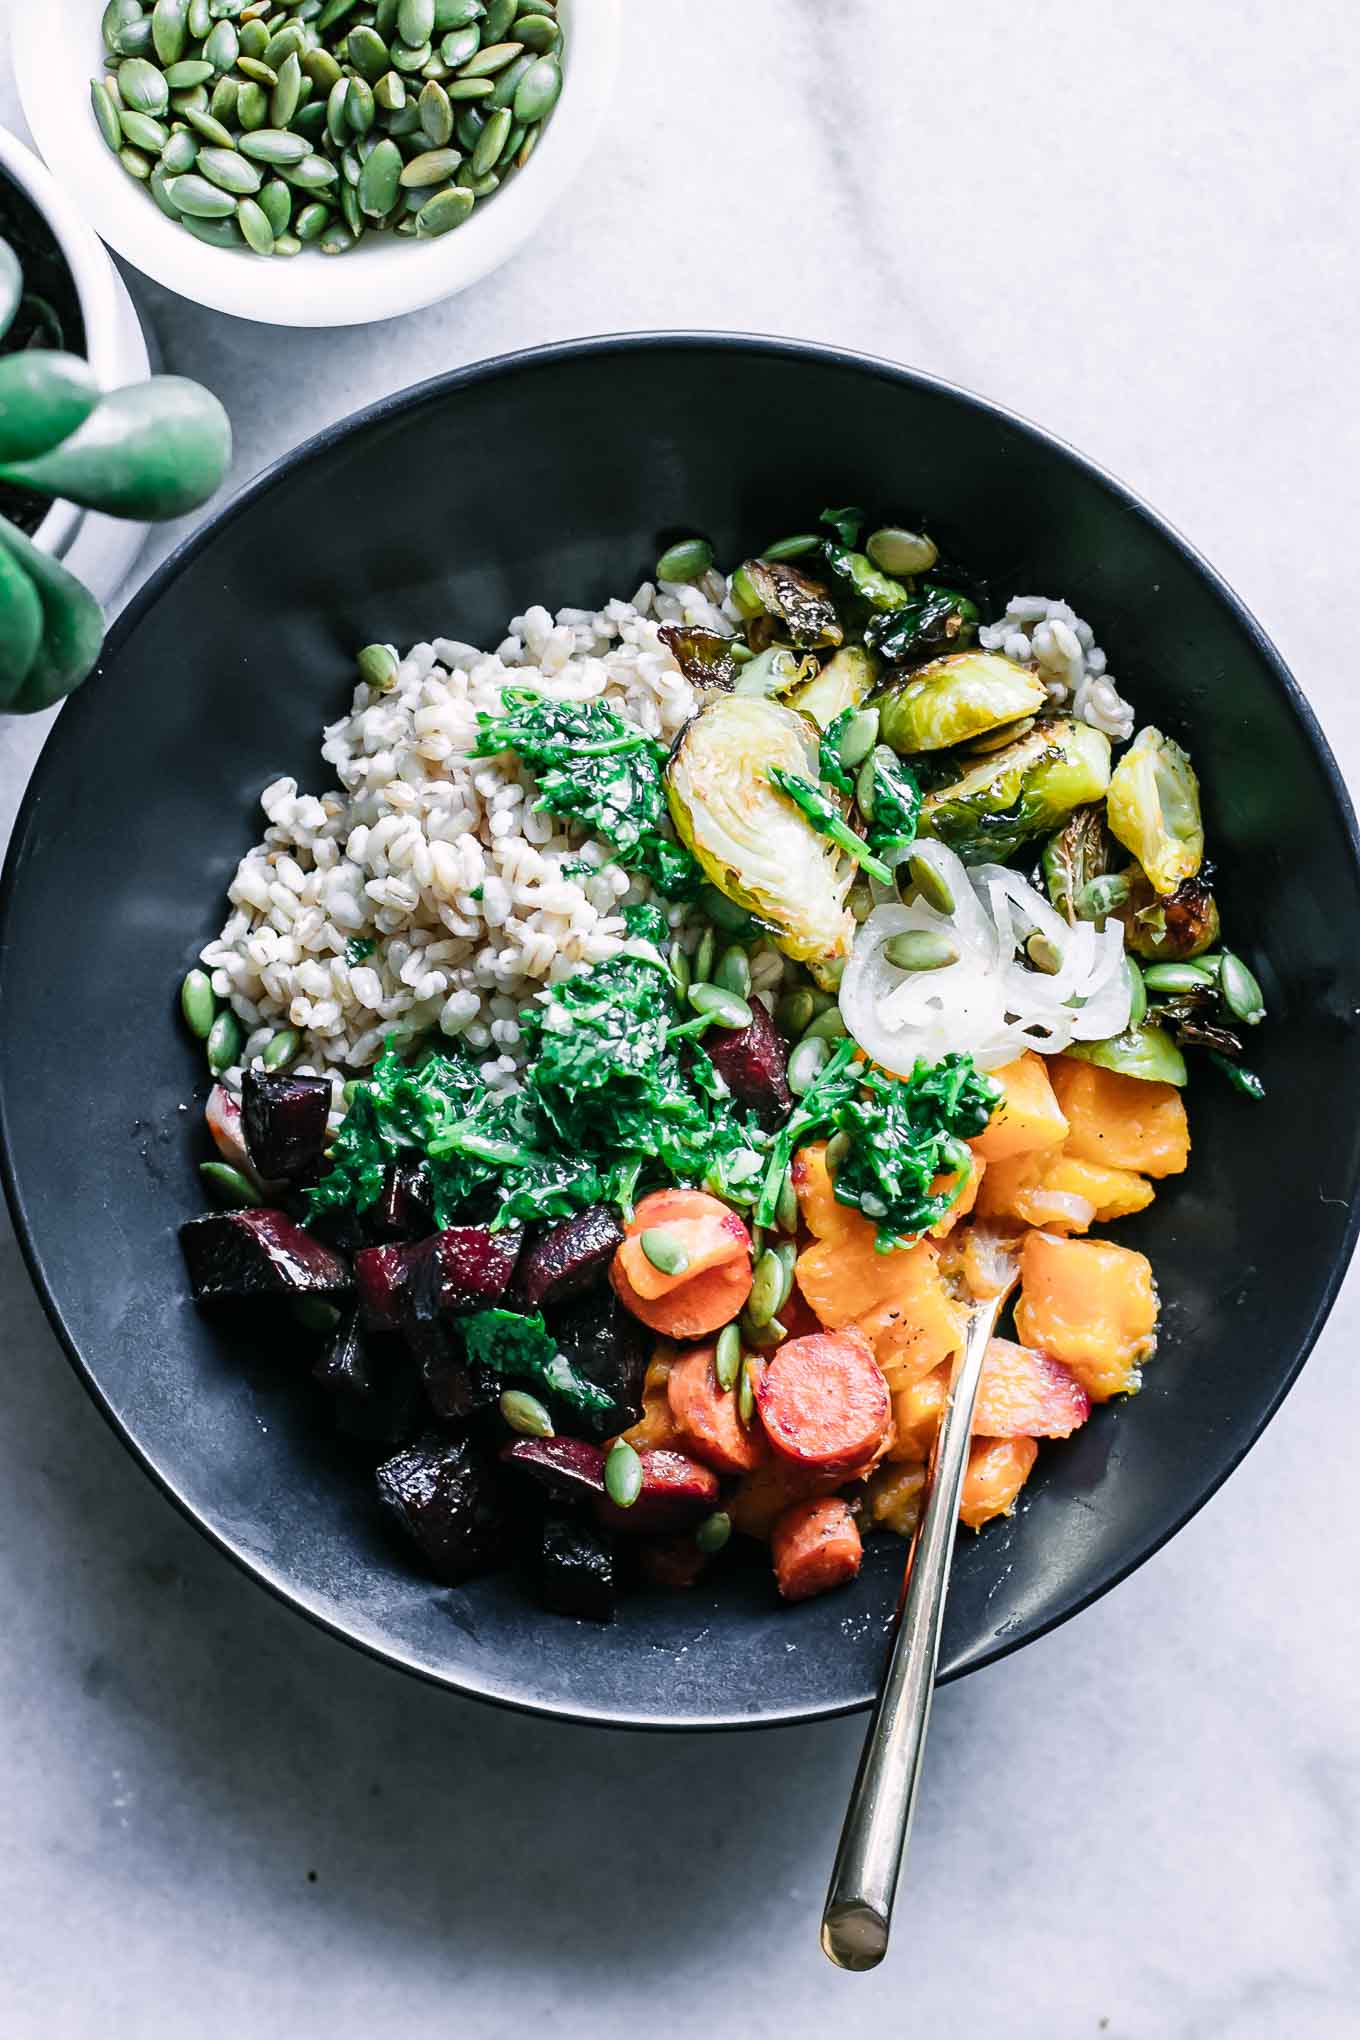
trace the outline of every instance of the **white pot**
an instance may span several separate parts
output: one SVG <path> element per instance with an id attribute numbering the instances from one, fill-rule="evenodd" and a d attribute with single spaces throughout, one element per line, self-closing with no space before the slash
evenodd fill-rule
<path id="1" fill-rule="evenodd" d="M 48 224 L 72 277 L 84 325 L 86 358 L 100 388 L 110 389 L 146 379 L 151 367 L 146 336 L 126 287 L 104 248 L 36 155 L 7 130 L 0 126 L 0 176 L 10 179 L 26 196 Z M 34 543 L 59 560 L 78 577 L 102 605 L 107 603 L 124 581 L 147 540 L 149 526 L 116 519 L 61 501 L 54 503 L 34 535 Z"/>

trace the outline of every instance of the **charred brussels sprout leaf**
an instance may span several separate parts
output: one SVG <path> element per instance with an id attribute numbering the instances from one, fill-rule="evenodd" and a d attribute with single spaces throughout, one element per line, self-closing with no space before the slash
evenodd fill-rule
<path id="1" fill-rule="evenodd" d="M 827 589 L 788 563 L 751 559 L 739 569 L 733 579 L 733 597 L 747 617 L 767 617 L 784 628 L 793 644 L 800 648 L 838 646 L 845 636 Z"/>
<path id="2" fill-rule="evenodd" d="M 879 612 L 898 612 L 909 601 L 909 591 L 905 585 L 877 568 L 868 555 L 829 539 L 823 543 L 822 552 L 828 568 L 850 595 Z"/>
<path id="3" fill-rule="evenodd" d="M 736 693 L 712 699 L 684 729 L 665 772 L 675 829 L 717 889 L 770 927 L 778 946 L 796 960 L 820 966 L 848 955 L 855 925 L 845 901 L 854 871 L 768 778 L 771 765 L 815 783 L 818 770 L 817 734 L 804 715 L 775 702 Z"/>
<path id="4" fill-rule="evenodd" d="M 1206 865 L 1193 877 L 1184 879 L 1169 896 L 1159 896 L 1138 866 L 1133 866 L 1124 874 L 1131 886 L 1127 903 L 1118 912 L 1124 925 L 1126 946 L 1140 957 L 1151 960 L 1191 960 L 1214 946 L 1220 936 L 1220 916 L 1210 882 L 1210 868 Z"/>
<path id="5" fill-rule="evenodd" d="M 1065 717 L 1043 722 L 1003 749 L 985 755 L 956 781 L 932 791 L 923 802 L 919 833 L 941 839 L 968 864 L 1005 859 L 1034 836 L 1054 829 L 1075 807 L 1098 801 L 1105 793 L 1110 777 L 1110 742 L 1102 733 Z"/>
<path id="6" fill-rule="evenodd" d="M 880 729 L 885 742 L 904 755 L 952 748 L 1034 713 L 1046 700 L 1045 686 L 1036 674 L 993 652 L 965 651 L 934 660 L 908 677 L 894 681 L 879 694 Z"/>
<path id="7" fill-rule="evenodd" d="M 865 512 L 857 506 L 848 506 L 841 508 L 823 508 L 818 521 L 829 526 L 835 533 L 844 547 L 850 548 L 855 546 L 865 520 Z"/>
<path id="8" fill-rule="evenodd" d="M 475 758 L 512 749 L 535 774 L 539 791 L 536 809 L 569 821 L 607 841 L 619 863 L 646 876 L 662 893 L 673 898 L 691 896 L 700 881 L 691 858 L 663 832 L 666 809 L 663 775 L 666 747 L 600 701 L 555 701 L 526 688 L 505 688 L 499 717 L 479 712 Z"/>
<path id="9" fill-rule="evenodd" d="M 1103 1041 L 1070 1043 L 1064 1053 L 1123 1075 L 1145 1080 L 1165 1082 L 1182 1088 L 1187 1081 L 1187 1071 L 1183 1055 L 1171 1037 L 1162 1027 L 1150 1022 Z"/>
<path id="10" fill-rule="evenodd" d="M 1210 1051 L 1210 1058 L 1235 1089 L 1258 1102 L 1265 1098 L 1265 1088 L 1260 1078 L 1253 1072 L 1233 1062 L 1221 1053 Z"/>
<path id="11" fill-rule="evenodd" d="M 825 732 L 847 710 L 855 708 L 865 700 L 874 685 L 877 670 L 874 660 L 861 646 L 849 645 L 841 647 L 814 676 L 804 681 L 787 694 L 787 703 L 809 717 Z"/>
<path id="12" fill-rule="evenodd" d="M 1079 916 L 1074 905 L 1086 886 L 1109 871 L 1110 841 L 1105 825 L 1103 809 L 1096 803 L 1075 809 L 1059 831 L 1050 837 L 1042 852 L 1042 871 L 1052 906 L 1074 925 Z"/>
<path id="13" fill-rule="evenodd" d="M 1198 783 L 1187 753 L 1151 725 L 1140 731 L 1118 764 L 1110 780 L 1107 803 L 1108 824 L 1116 839 L 1136 858 L 1156 892 L 1164 897 L 1173 894 L 1184 879 L 1197 875 L 1205 852 Z"/>
<path id="14" fill-rule="evenodd" d="M 736 679 L 738 668 L 731 649 L 732 640 L 712 631 L 699 627 L 667 623 L 660 627 L 658 635 L 671 651 L 685 676 L 694 685 L 730 688 Z"/>
<path id="15" fill-rule="evenodd" d="M 867 646 L 891 664 L 915 664 L 949 650 L 969 645 L 976 635 L 979 614 L 976 604 L 960 592 L 927 584 L 902 607 L 890 613 L 872 617 L 864 632 Z"/>

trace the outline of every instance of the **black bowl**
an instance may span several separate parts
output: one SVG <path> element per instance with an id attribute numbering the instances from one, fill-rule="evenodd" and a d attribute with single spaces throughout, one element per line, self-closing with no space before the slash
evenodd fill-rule
<path id="1" fill-rule="evenodd" d="M 1281 660 L 1220 579 L 1152 513 L 1064 445 L 973 397 L 895 367 L 801 344 L 664 335 L 557 347 L 453 374 L 376 407 L 282 460 L 167 562 L 117 623 L 97 674 L 65 710 L 41 758 L 9 852 L 0 925 L 0 1115 L 7 1189 L 33 1274 L 72 1362 L 129 1447 L 201 1529 L 280 1596 L 354 1644 L 459 1691 L 537 1710 L 612 1723 L 691 1726 L 799 1720 L 863 1706 L 873 1690 L 904 1553 L 878 1539 L 853 1589 L 794 1610 L 778 1607 L 761 1564 L 683 1596 L 639 1596 L 605 1632 L 540 1614 L 508 1578 L 436 1588 L 382 1531 L 363 1480 L 315 1431 L 303 1389 L 189 1304 L 174 1227 L 199 1206 L 201 1059 L 177 1021 L 175 988 L 220 919 L 225 883 L 258 829 L 257 794 L 281 770 L 319 786 L 318 730 L 346 705 L 356 645 L 448 634 L 491 644 L 525 604 L 587 604 L 637 585 L 666 537 L 700 528 L 726 560 L 846 499 L 915 511 L 1001 595 L 1032 589 L 1064 594 L 1090 619 L 1139 711 L 1190 745 L 1202 777 L 1227 931 L 1262 976 L 1271 1011 L 1251 1049 L 1268 1095 L 1256 1106 L 1207 1071 L 1192 1090 L 1193 1166 L 1120 1236 L 1153 1254 L 1164 1304 L 1162 1347 L 1136 1401 L 1100 1410 L 1071 1442 L 1047 1445 L 1015 1519 L 963 1540 L 954 1569 L 941 1672 L 953 1677 L 1015 1648 L 1077 1610 L 1141 1562 L 1200 1506 L 1263 1430 L 1316 1338 L 1352 1248 L 1360 1129 L 1360 892 L 1355 821 L 1331 754 Z"/>

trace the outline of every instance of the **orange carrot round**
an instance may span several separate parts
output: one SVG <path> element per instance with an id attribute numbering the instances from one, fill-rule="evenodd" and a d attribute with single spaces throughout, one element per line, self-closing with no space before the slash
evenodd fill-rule
<path id="1" fill-rule="evenodd" d="M 888 1435 L 892 1415 L 888 1386 L 866 1338 L 855 1328 L 792 1339 L 773 1352 L 756 1386 L 757 1408 L 774 1451 L 807 1467 L 848 1473 L 871 1460 Z"/>

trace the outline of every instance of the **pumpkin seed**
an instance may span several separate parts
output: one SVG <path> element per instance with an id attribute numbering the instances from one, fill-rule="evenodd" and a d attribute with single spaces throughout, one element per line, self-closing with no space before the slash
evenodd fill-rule
<path id="1" fill-rule="evenodd" d="M 706 883 L 699 889 L 698 904 L 706 918 L 717 928 L 730 933 L 746 935 L 752 931 L 753 925 L 751 917 L 744 908 L 710 884 Z"/>
<path id="2" fill-rule="evenodd" d="M 516 42 L 497 42 L 486 43 L 462 68 L 461 76 L 466 79 L 488 77 L 499 71 L 521 54 L 522 46 Z"/>
<path id="3" fill-rule="evenodd" d="M 354 76 L 348 82 L 346 104 L 346 117 L 350 130 L 361 136 L 369 132 L 373 125 L 376 115 L 376 104 L 372 89 L 365 80 Z"/>
<path id="4" fill-rule="evenodd" d="M 743 997 L 712 982 L 695 982 L 689 988 L 686 999 L 694 1011 L 709 1018 L 719 1027 L 733 1031 L 740 1031 L 751 1026 L 753 1018 L 751 1007 Z"/>
<path id="5" fill-rule="evenodd" d="M 319 150 L 324 140 L 326 108 L 324 100 L 320 98 L 299 108 L 293 119 L 293 130 L 305 136 L 315 153 Z"/>
<path id="6" fill-rule="evenodd" d="M 140 0 L 108 0 L 101 17 L 101 32 L 106 51 L 111 55 L 115 52 L 119 30 L 126 21 L 135 21 L 141 18 Z"/>
<path id="7" fill-rule="evenodd" d="M 741 1365 L 742 1353 L 740 1334 L 737 1324 L 733 1322 L 725 1326 L 719 1333 L 715 1350 L 715 1375 L 719 1388 L 724 1392 L 730 1392 L 735 1385 Z"/>
<path id="8" fill-rule="evenodd" d="M 280 73 L 289 55 L 296 55 L 300 58 L 306 46 L 306 30 L 298 21 L 292 21 L 270 35 L 263 53 L 263 61 Z"/>
<path id="9" fill-rule="evenodd" d="M 270 41 L 269 32 L 263 20 L 256 19 L 245 23 L 239 31 L 239 44 L 241 55 L 256 60 L 264 59 Z"/>
<path id="10" fill-rule="evenodd" d="M 358 238 L 354 233 L 336 223 L 315 243 L 323 255 L 338 255 L 347 252 L 355 246 Z"/>
<path id="11" fill-rule="evenodd" d="M 195 40 L 202 41 L 210 32 L 212 25 L 212 19 L 207 0 L 189 0 L 187 19 L 188 34 Z"/>
<path id="12" fill-rule="evenodd" d="M 741 1423 L 749 1427 L 754 1417 L 755 1409 L 755 1368 L 752 1360 L 749 1356 L 743 1360 L 738 1391 L 738 1413 Z M 775 1328 L 778 1320 L 773 1320 L 763 1331 L 769 1332 Z M 779 1325 L 780 1340 L 783 1335 L 783 1327 Z"/>
<path id="13" fill-rule="evenodd" d="M 538 143 L 542 127 L 536 124 L 529 129 L 515 159 L 515 167 L 521 170 L 525 167 Z M 738 647 L 734 644 L 732 648 L 734 657 L 738 655 Z"/>
<path id="14" fill-rule="evenodd" d="M 242 245 L 239 229 L 234 217 L 230 219 L 207 219 L 184 214 L 180 222 L 196 238 L 219 249 L 239 249 Z M 281 252 L 280 244 L 276 240 L 275 253 Z"/>
<path id="15" fill-rule="evenodd" d="M 276 237 L 274 253 L 277 257 L 291 258 L 301 252 L 302 244 L 295 234 L 289 232 Z"/>
<path id="16" fill-rule="evenodd" d="M 357 74 L 373 86 L 391 66 L 391 56 L 387 44 L 368 26 L 357 26 L 350 31 L 346 47 L 348 63 Z"/>
<path id="17" fill-rule="evenodd" d="M 403 42 L 412 48 L 429 41 L 434 31 L 436 13 L 435 0 L 399 0 L 396 17 L 398 34 Z"/>
<path id="18" fill-rule="evenodd" d="M 204 109 L 186 106 L 183 110 L 185 119 L 206 141 L 224 148 L 230 148 L 235 145 L 231 131 Z"/>
<path id="19" fill-rule="evenodd" d="M 776 1008 L 775 1017 L 778 1024 L 786 1034 L 795 1039 L 801 1038 L 816 1013 L 813 994 L 805 988 L 797 988 L 781 997 Z"/>
<path id="20" fill-rule="evenodd" d="M 820 1037 L 804 1037 L 793 1050 L 788 1060 L 787 1079 L 790 1089 L 796 1097 L 804 1095 L 811 1086 L 829 1058 L 830 1050 L 827 1041 Z"/>
<path id="21" fill-rule="evenodd" d="M 815 534 L 798 534 L 777 541 L 765 548 L 760 556 L 766 561 L 774 563 L 791 561 L 805 556 L 818 548 L 823 542 L 822 537 Z"/>
<path id="22" fill-rule="evenodd" d="M 447 82 L 445 89 L 451 101 L 481 100 L 488 97 L 494 90 L 494 81 L 484 78 L 455 77 Z"/>
<path id="23" fill-rule="evenodd" d="M 214 184 L 236 197 L 253 196 L 259 191 L 262 181 L 262 174 L 256 166 L 245 159 L 238 151 L 209 147 L 199 150 L 197 166 L 200 172 Z"/>
<path id="24" fill-rule="evenodd" d="M 360 679 L 377 694 L 389 692 L 397 676 L 399 661 L 394 647 L 384 643 L 373 643 L 363 648 L 357 655 L 356 664 Z"/>
<path id="25" fill-rule="evenodd" d="M 1079 889 L 1073 901 L 1073 909 L 1078 919 L 1089 920 L 1102 919 L 1126 903 L 1130 892 L 1129 880 L 1119 874 L 1110 874 L 1093 879 Z"/>
<path id="26" fill-rule="evenodd" d="M 1128 1025 L 1130 1029 L 1140 1026 L 1146 1017 L 1148 1006 L 1147 992 L 1140 967 L 1133 957 L 1125 954 L 1124 964 L 1130 990 L 1130 1013 Z"/>
<path id="27" fill-rule="evenodd" d="M 277 128 L 264 128 L 242 136 L 239 145 L 242 154 L 255 161 L 279 167 L 297 165 L 312 153 L 304 138 Z"/>
<path id="28" fill-rule="evenodd" d="M 388 116 L 386 124 L 389 135 L 404 142 L 409 141 L 413 150 L 417 152 L 424 146 L 424 139 L 420 132 L 419 108 L 408 90 L 403 106 L 391 112 Z"/>
<path id="29" fill-rule="evenodd" d="M 792 1235 L 796 1233 L 799 1220 L 799 1205 L 791 1167 L 783 1176 L 776 1207 L 776 1219 L 779 1229 L 783 1232 Z"/>
<path id="30" fill-rule="evenodd" d="M 344 181 L 340 191 L 340 207 L 343 220 L 350 233 L 357 239 L 364 231 L 364 221 L 359 202 L 357 186 Z"/>
<path id="31" fill-rule="evenodd" d="M 503 107 L 512 107 L 519 82 L 535 60 L 534 53 L 526 51 L 504 68 L 496 79 L 494 88 L 487 101 L 488 108 L 494 110 Z"/>
<path id="32" fill-rule="evenodd" d="M 304 74 L 311 79 L 319 91 L 328 93 L 344 75 L 340 65 L 327 49 L 310 49 L 301 56 L 301 63 Z"/>
<path id="33" fill-rule="evenodd" d="M 731 1518 L 725 1511 L 715 1511 L 701 1522 L 695 1532 L 695 1541 L 701 1551 L 708 1556 L 716 1555 L 725 1547 L 730 1539 L 732 1529 Z"/>
<path id="34" fill-rule="evenodd" d="M 182 222 L 182 217 L 170 198 L 166 189 L 167 174 L 159 164 L 152 171 L 148 180 L 148 187 L 156 204 L 166 217 L 178 224 Z"/>
<path id="35" fill-rule="evenodd" d="M 357 0 L 325 0 L 319 15 L 315 17 L 314 26 L 317 32 L 321 34 L 341 20 L 357 5 Z"/>
<path id="36" fill-rule="evenodd" d="M 516 123 L 512 127 L 501 150 L 497 168 L 509 168 L 512 158 L 515 158 L 526 136 L 526 129 L 520 124 Z"/>
<path id="37" fill-rule="evenodd" d="M 744 1001 L 748 1001 L 751 989 L 751 968 L 746 952 L 738 945 L 732 945 L 723 954 L 717 964 L 712 981 L 722 989 L 734 994 Z"/>
<path id="38" fill-rule="evenodd" d="M 329 224 L 332 217 L 330 209 L 320 201 L 312 201 L 302 208 L 297 217 L 295 231 L 299 240 L 305 244 L 319 237 Z"/>
<path id="39" fill-rule="evenodd" d="M 240 87 L 237 97 L 237 122 L 244 132 L 255 132 L 265 127 L 270 117 L 270 96 L 264 87 L 252 81 L 245 81 Z"/>
<path id="40" fill-rule="evenodd" d="M 246 78 L 267 88 L 272 92 L 278 82 L 278 75 L 274 68 L 261 59 L 256 59 L 243 56 L 237 59 L 237 67 Z"/>
<path id="41" fill-rule="evenodd" d="M 1224 950 L 1219 964 L 1218 981 L 1223 1000 L 1235 1017 L 1246 1025 L 1258 1025 L 1265 1017 L 1266 1011 L 1262 989 L 1254 974 L 1235 953 Z"/>
<path id="42" fill-rule="evenodd" d="M 180 1000 L 182 1014 L 191 1032 L 198 1038 L 207 1041 L 217 1014 L 217 1003 L 208 974 L 196 967 L 186 974 L 181 987 Z"/>
<path id="43" fill-rule="evenodd" d="M 117 117 L 127 143 L 158 156 L 169 139 L 169 129 L 151 116 L 139 113 L 131 109 L 125 109 Z"/>
<path id="44" fill-rule="evenodd" d="M 507 1389 L 500 1394 L 499 1408 L 502 1418 L 512 1430 L 522 1435 L 549 1438 L 554 1436 L 554 1429 L 549 1411 L 539 1399 L 526 1391 L 518 1389 Z"/>
<path id="45" fill-rule="evenodd" d="M 1193 962 L 1164 962 L 1151 964 L 1143 969 L 1143 978 L 1146 989 L 1151 992 L 1179 995 L 1211 987 L 1215 984 L 1215 973 Z"/>
<path id="46" fill-rule="evenodd" d="M 263 256 L 273 255 L 275 238 L 266 215 L 253 197 L 242 197 L 238 202 L 236 210 L 237 223 L 246 242 L 253 252 Z"/>
<path id="47" fill-rule="evenodd" d="M 289 187 L 279 179 L 272 179 L 263 186 L 258 196 L 258 202 L 267 219 L 276 239 L 287 231 L 292 213 L 293 198 Z"/>
<path id="48" fill-rule="evenodd" d="M 872 562 L 884 573 L 895 576 L 912 576 L 930 571 L 938 559 L 938 549 L 928 536 L 897 527 L 883 527 L 870 534 L 865 543 L 865 550 Z"/>
<path id="49" fill-rule="evenodd" d="M 166 189 L 172 201 L 182 213 L 198 219 L 217 220 L 233 217 L 236 209 L 234 197 L 195 171 L 169 179 Z"/>
<path id="50" fill-rule="evenodd" d="M 228 1207 L 258 1207 L 263 1205 L 263 1197 L 256 1187 L 242 1171 L 221 1161 L 207 1161 L 199 1164 L 199 1173 L 216 1202 Z"/>
<path id="51" fill-rule="evenodd" d="M 454 122 L 452 107 L 447 95 L 439 83 L 430 80 L 423 88 L 419 96 L 418 113 L 420 128 L 432 148 L 446 148 L 452 139 Z"/>
<path id="52" fill-rule="evenodd" d="M 659 1226 L 642 1231 L 639 1242 L 643 1253 L 649 1262 L 663 1274 L 674 1276 L 682 1275 L 689 1267 L 690 1255 L 673 1228 Z"/>
<path id="53" fill-rule="evenodd" d="M 626 1439 L 618 1438 L 605 1458 L 604 1479 L 607 1496 L 620 1508 L 630 1508 L 637 1500 L 642 1488 L 643 1468 L 640 1455 Z"/>
<path id="54" fill-rule="evenodd" d="M 166 113 L 169 105 L 169 88 L 162 72 L 144 58 L 132 57 L 126 59 L 119 65 L 116 76 L 123 104 L 131 110 L 158 117 Z"/>
<path id="55" fill-rule="evenodd" d="M 198 146 L 191 134 L 182 128 L 170 133 L 161 155 L 160 168 L 170 175 L 180 174 L 193 168 L 197 160 Z"/>
<path id="56" fill-rule="evenodd" d="M 697 582 L 713 566 L 712 546 L 703 538 L 689 538 L 671 545 L 657 560 L 654 575 L 655 580 L 689 584 Z"/>
<path id="57" fill-rule="evenodd" d="M 399 43 L 392 49 L 392 62 L 397 69 L 411 74 L 420 73 L 432 57 L 432 46 L 428 41 L 414 48 Z"/>
<path id="58" fill-rule="evenodd" d="M 833 1135 L 827 1145 L 825 1159 L 828 1171 L 833 1177 L 850 1149 L 850 1137 L 848 1133 L 841 1131 Z"/>
<path id="59" fill-rule="evenodd" d="M 373 218 L 384 218 L 397 203 L 403 166 L 400 150 L 391 138 L 384 138 L 373 150 L 362 167 L 358 189 L 360 206 L 363 212 Z"/>
<path id="60" fill-rule="evenodd" d="M 474 24 L 445 35 L 440 46 L 440 58 L 451 70 L 455 70 L 475 54 L 480 46 L 480 32 Z"/>
<path id="61" fill-rule="evenodd" d="M 117 53 L 124 58 L 150 58 L 154 51 L 150 20 L 146 19 L 129 23 L 119 30 L 116 45 Z"/>
<path id="62" fill-rule="evenodd" d="M 815 1017 L 804 1031 L 802 1040 L 821 1039 L 829 1042 L 844 1039 L 848 1033 L 848 1029 L 837 1005 L 831 1004 Z"/>
<path id="63" fill-rule="evenodd" d="M 219 1012 L 206 1039 L 206 1052 L 209 1069 L 217 1077 L 238 1061 L 243 1041 L 241 1026 L 234 1012 L 228 1008 Z"/>
<path id="64" fill-rule="evenodd" d="M 452 176 L 462 159 L 458 151 L 444 148 L 425 151 L 411 158 L 401 169 L 399 181 L 402 187 L 413 190 L 428 188 L 445 182 Z"/>
<path id="65" fill-rule="evenodd" d="M 474 178 L 481 179 L 489 174 L 498 158 L 514 119 L 509 108 L 502 108 L 489 115 L 470 160 L 471 173 Z"/>
<path id="66" fill-rule="evenodd" d="M 236 120 L 240 82 L 236 77 L 221 77 L 214 85 L 209 103 L 209 110 L 213 117 L 226 126 Z"/>
<path id="67" fill-rule="evenodd" d="M 878 742 L 879 712 L 875 707 L 855 711 L 843 729 L 838 746 L 839 761 L 846 770 L 854 770 L 869 756 Z"/>
<path id="68" fill-rule="evenodd" d="M 1030 936 L 1025 945 L 1027 955 L 1034 968 L 1044 974 L 1055 975 L 1062 969 L 1063 954 L 1051 940 L 1038 931 Z"/>
<path id="69" fill-rule="evenodd" d="M 190 108 L 206 113 L 209 108 L 209 96 L 205 86 L 201 85 L 183 90 L 173 91 L 170 95 L 170 108 L 172 112 L 187 119 Z"/>
<path id="70" fill-rule="evenodd" d="M 890 938 L 883 945 L 883 955 L 890 964 L 900 969 L 916 972 L 932 971 L 950 966 L 958 961 L 960 952 L 955 942 L 943 934 L 928 930 L 909 930 Z"/>
<path id="71" fill-rule="evenodd" d="M 786 1299 L 791 1285 L 791 1276 L 779 1254 L 773 1248 L 767 1248 L 761 1255 L 756 1267 L 746 1305 L 747 1315 L 758 1328 L 766 1326 L 775 1318 Z"/>
<path id="72" fill-rule="evenodd" d="M 119 110 L 107 86 L 102 79 L 93 79 L 90 88 L 91 103 L 100 132 L 108 147 L 117 154 L 123 145 L 123 131 L 121 126 Z"/>
<path id="73" fill-rule="evenodd" d="M 560 94 L 563 80 L 560 65 L 555 57 L 547 56 L 539 59 L 521 79 L 515 95 L 514 110 L 516 119 L 528 124 L 542 120 L 554 107 Z"/>
<path id="74" fill-rule="evenodd" d="M 502 39 L 519 8 L 520 0 L 486 0 L 485 14 L 482 25 L 483 40 L 489 44 L 495 44 Z"/>
<path id="75" fill-rule="evenodd" d="M 552 16 L 533 11 L 520 16 L 513 22 L 510 33 L 513 38 L 519 40 L 528 50 L 545 53 L 553 49 L 560 38 L 560 26 Z"/>
<path id="76" fill-rule="evenodd" d="M 302 97 L 303 76 L 297 53 L 289 53 L 278 71 L 278 81 L 273 90 L 270 101 L 270 120 L 272 125 L 279 128 L 287 128 L 297 111 Z"/>
<path id="77" fill-rule="evenodd" d="M 956 904 L 953 891 L 929 859 L 918 853 L 907 859 L 907 868 L 911 882 L 922 899 L 941 914 L 952 915 Z"/>
<path id="78" fill-rule="evenodd" d="M 387 112 L 399 112 L 406 106 L 407 100 L 406 86 L 402 78 L 394 69 L 383 74 L 374 87 L 375 105 Z"/>
<path id="79" fill-rule="evenodd" d="M 230 20 L 218 20 L 204 42 L 202 53 L 203 60 L 209 62 L 217 72 L 224 73 L 231 70 L 236 64 L 240 54 L 238 32 Z"/>
<path id="80" fill-rule="evenodd" d="M 483 0 L 435 0 L 434 32 L 442 33 L 449 30 L 462 28 L 480 20 L 484 12 Z"/>
<path id="81" fill-rule="evenodd" d="M 278 1071 L 295 1059 L 301 1048 L 301 1035 L 296 1029 L 286 1028 L 274 1034 L 261 1052 L 259 1059 L 265 1069 L 271 1071 Z"/>
<path id="82" fill-rule="evenodd" d="M 711 927 L 706 927 L 703 931 L 692 957 L 692 980 L 697 981 L 707 981 L 711 976 L 716 956 L 717 939 L 715 930 Z"/>
<path id="83" fill-rule="evenodd" d="M 339 173 L 334 165 L 319 154 L 310 153 L 297 164 L 280 166 L 280 173 L 284 180 L 303 190 L 314 193 L 323 192 L 336 183 Z"/>

